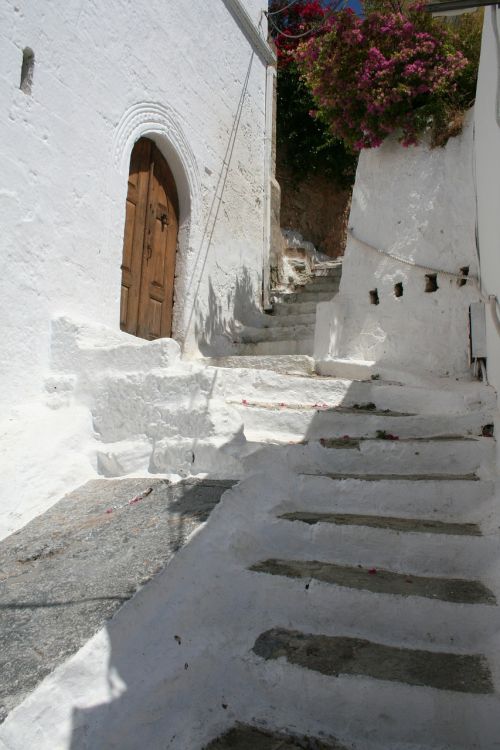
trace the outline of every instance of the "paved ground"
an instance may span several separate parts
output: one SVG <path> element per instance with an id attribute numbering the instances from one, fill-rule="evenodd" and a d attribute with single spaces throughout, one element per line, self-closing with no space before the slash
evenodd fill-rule
<path id="1" fill-rule="evenodd" d="M 50 509 L 0 544 L 0 721 L 55 667 L 85 643 L 121 605 L 162 568 L 200 524 L 205 521 L 225 490 L 235 482 L 208 480 L 187 480 L 175 485 L 161 479 L 126 479 L 122 480 L 93 480 L 64 498 Z"/>
<path id="2" fill-rule="evenodd" d="M 208 745 L 206 750 L 347 750 L 342 746 L 333 740 L 327 743 L 311 737 L 297 737 L 287 736 L 280 733 L 270 732 L 243 725 L 238 725 L 230 730 L 225 734 Z"/>

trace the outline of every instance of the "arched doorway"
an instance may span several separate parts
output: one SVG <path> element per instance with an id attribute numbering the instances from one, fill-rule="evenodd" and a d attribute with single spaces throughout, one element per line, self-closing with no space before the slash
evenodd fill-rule
<path id="1" fill-rule="evenodd" d="M 154 142 L 147 138 L 140 138 L 135 144 L 131 155 L 127 197 L 122 270 L 120 326 L 123 331 L 149 340 L 171 336 L 175 266 L 179 216 L 179 205 L 175 182 L 170 168 Z"/>

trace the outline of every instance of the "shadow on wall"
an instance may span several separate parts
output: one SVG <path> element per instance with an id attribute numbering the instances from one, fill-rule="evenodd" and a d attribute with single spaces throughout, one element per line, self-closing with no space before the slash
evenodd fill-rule
<path id="1" fill-rule="evenodd" d="M 227 355 L 236 352 L 239 342 L 239 331 L 242 325 L 258 325 L 262 315 L 262 310 L 256 300 L 255 281 L 247 267 L 243 267 L 241 274 L 235 281 L 234 288 L 227 291 L 224 301 L 217 293 L 210 278 L 208 286 L 208 297 L 206 308 L 197 301 L 195 309 L 195 334 L 201 354 L 208 356 Z"/>

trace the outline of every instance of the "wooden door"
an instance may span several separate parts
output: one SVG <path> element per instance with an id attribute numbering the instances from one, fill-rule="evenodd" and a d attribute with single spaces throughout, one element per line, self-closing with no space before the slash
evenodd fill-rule
<path id="1" fill-rule="evenodd" d="M 178 226 L 178 198 L 173 176 L 165 160 L 154 143 L 146 138 L 142 138 L 135 144 L 131 157 L 126 208 L 122 274 L 120 325 L 121 329 L 136 336 L 150 340 L 171 335 L 175 266 Z"/>

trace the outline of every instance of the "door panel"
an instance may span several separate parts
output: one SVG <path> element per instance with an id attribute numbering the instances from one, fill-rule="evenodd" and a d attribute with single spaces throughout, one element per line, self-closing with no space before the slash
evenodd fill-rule
<path id="1" fill-rule="evenodd" d="M 126 216 L 122 272 L 121 328 L 130 333 L 148 339 L 170 336 L 171 331 L 178 223 L 178 197 L 173 176 L 165 160 L 153 142 L 142 138 L 136 144 L 132 153 Z"/>

